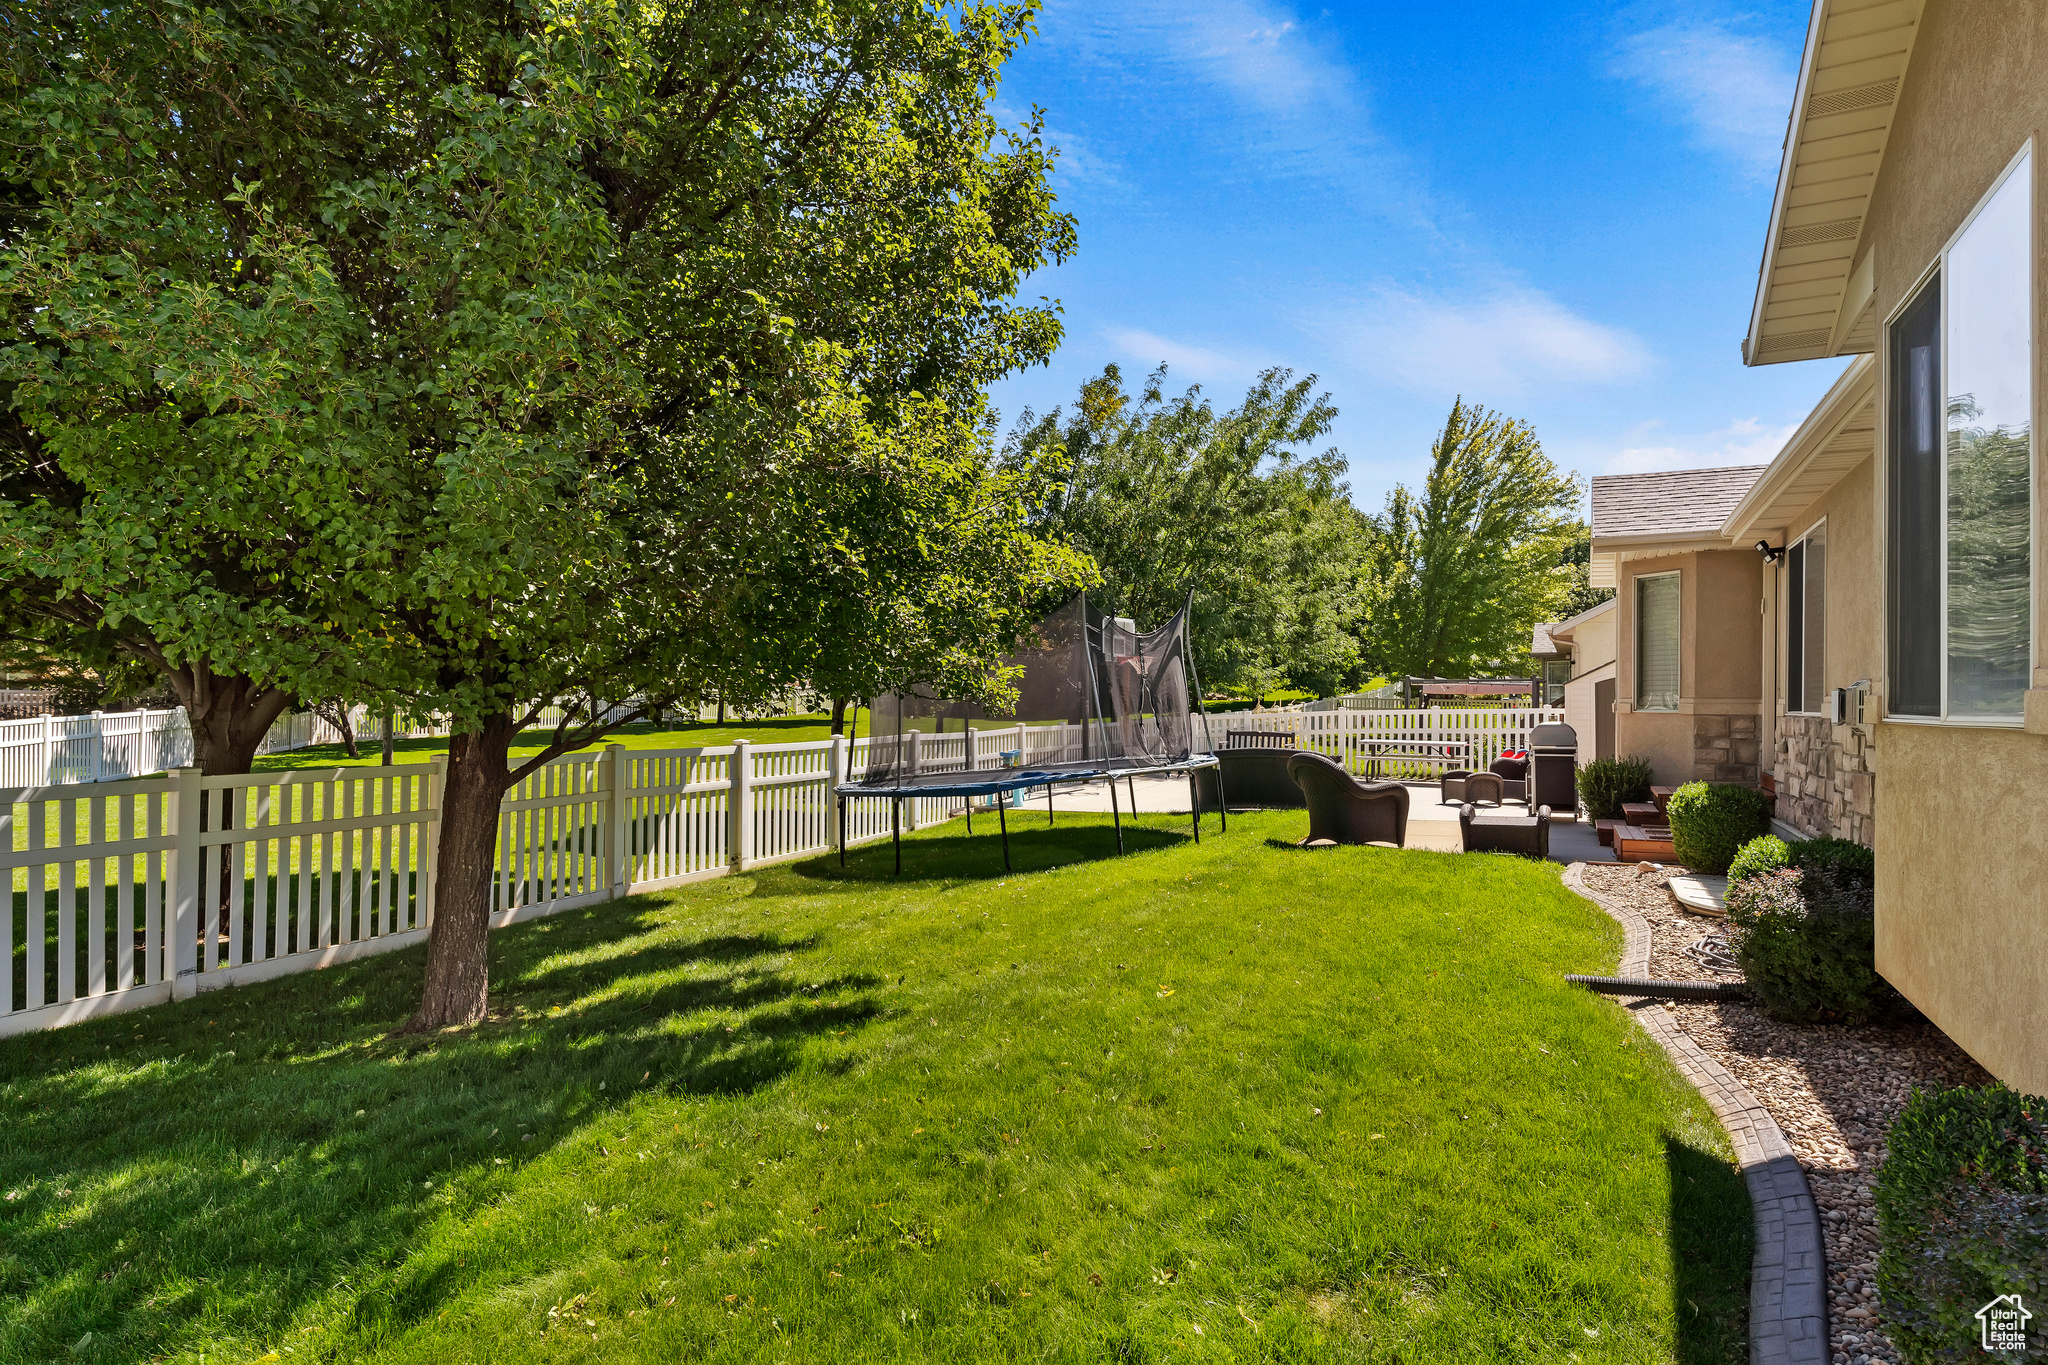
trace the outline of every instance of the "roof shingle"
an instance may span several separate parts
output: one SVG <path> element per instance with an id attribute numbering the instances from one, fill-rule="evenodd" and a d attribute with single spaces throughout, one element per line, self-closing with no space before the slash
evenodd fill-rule
<path id="1" fill-rule="evenodd" d="M 1767 466 L 1747 466 L 1600 476 L 1591 479 L 1592 533 L 1594 537 L 1645 534 L 1709 535 L 1716 532 Z"/>

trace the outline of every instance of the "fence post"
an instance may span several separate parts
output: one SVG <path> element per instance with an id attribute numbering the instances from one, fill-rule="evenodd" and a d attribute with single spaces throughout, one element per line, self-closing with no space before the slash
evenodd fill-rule
<path id="1" fill-rule="evenodd" d="M 196 994 L 199 967 L 198 950 L 202 870 L 201 829 L 201 774 L 197 768 L 185 767 L 172 771 L 173 786 L 169 794 L 169 824 L 176 841 L 168 860 L 165 926 L 169 947 L 169 968 L 173 999 L 187 999 Z"/>
<path id="2" fill-rule="evenodd" d="M 46 712 L 42 719 L 42 732 L 41 741 L 42 755 L 41 774 L 34 785 L 45 785 L 51 783 L 54 760 L 53 737 L 54 716 Z"/>
<path id="3" fill-rule="evenodd" d="M 629 895 L 631 880 L 630 808 L 629 769 L 626 749 L 622 745 L 614 743 L 606 745 L 602 779 L 609 792 L 607 806 L 607 845 L 608 882 L 611 897 L 615 899 Z"/>
<path id="4" fill-rule="evenodd" d="M 841 798 L 837 789 L 845 782 L 848 766 L 848 737 L 842 733 L 831 736 L 827 757 L 827 791 L 826 812 L 828 827 L 827 848 L 842 847 L 840 815 Z"/>
<path id="5" fill-rule="evenodd" d="M 423 845 L 421 861 L 425 869 L 424 883 L 417 895 L 417 902 L 420 907 L 418 928 L 432 928 L 437 877 L 438 849 L 441 824 L 440 809 L 445 783 L 447 754 L 436 754 L 430 758 L 428 766 L 426 802 L 433 815 L 420 829 L 419 837 Z M 494 837 L 493 848 L 495 856 L 497 842 Z"/>
<path id="6" fill-rule="evenodd" d="M 752 833 L 751 774 L 750 743 L 743 738 L 735 741 L 729 760 L 731 789 L 729 798 L 730 864 L 737 871 L 745 871 L 750 861 Z"/>

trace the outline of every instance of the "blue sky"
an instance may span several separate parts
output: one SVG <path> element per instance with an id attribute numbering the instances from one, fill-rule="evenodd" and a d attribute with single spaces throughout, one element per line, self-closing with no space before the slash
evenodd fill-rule
<path id="1" fill-rule="evenodd" d="M 1032 277 L 1024 293 L 1061 300 L 1067 338 L 1051 365 L 1010 378 L 993 391 L 1007 430 L 1021 409 L 1070 403 L 1081 382 L 1114 360 L 1131 380 L 1166 360 L 1173 391 L 1197 382 L 1219 407 L 1233 406 L 1256 371 L 1273 364 L 1319 375 L 1342 412 L 1331 442 L 1349 458 L 1354 502 L 1375 511 L 1394 482 L 1419 483 L 1431 440 L 1455 394 L 1532 421 L 1550 456 L 1581 475 L 1768 461 L 1840 370 L 1837 360 L 1746 369 L 1739 361 L 1808 11 L 1805 0 L 1754 4 L 1374 3 L 1323 9 L 1275 0 L 1048 0 L 1035 40 L 1009 66 L 997 108 L 1012 123 L 1037 104 L 1062 154 L 1054 190 L 1079 222 L 1079 255 Z"/>

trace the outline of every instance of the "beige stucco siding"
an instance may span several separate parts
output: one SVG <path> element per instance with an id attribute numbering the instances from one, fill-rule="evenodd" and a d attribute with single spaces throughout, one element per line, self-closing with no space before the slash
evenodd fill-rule
<path id="1" fill-rule="evenodd" d="M 1750 550 L 1693 552 L 1621 563 L 1616 621 L 1617 681 L 1616 752 L 1648 759 L 1659 785 L 1675 785 L 1696 779 L 1753 781 L 1759 760 L 1757 718 L 1761 708 L 1761 558 Z M 1680 703 L 1676 712 L 1635 711 L 1636 578 L 1674 571 L 1680 573 Z M 1741 717 L 1747 728 L 1732 736 L 1726 717 Z"/>
<path id="2" fill-rule="evenodd" d="M 1885 722 L 1874 739 L 1878 967 L 1932 1020 L 2002 1080 L 2039 1094 L 2048 1088 L 2048 834 L 2011 799 L 2037 787 L 2048 758 L 2048 737 L 2001 729 Z M 2035 460 L 2033 474 L 2036 526 L 2048 525 L 2048 492 L 2040 435 L 2048 392 L 2048 349 L 2039 338 L 2048 286 L 2048 238 L 2040 211 L 2048 156 L 2048 7 L 2037 0 L 1932 0 L 1926 5 L 1857 254 L 1870 260 L 1875 314 L 1882 323 L 1905 301 L 2004 169 L 2031 138 L 2034 146 Z M 1839 632 L 1830 622 L 1827 674 L 1833 686 L 1869 675 L 1883 691 L 1884 608 L 1882 491 L 1883 425 L 1892 382 L 1879 326 L 1879 459 L 1829 494 L 1831 557 L 1840 518 L 1845 569 L 1852 539 L 1867 539 L 1870 577 L 1861 592 L 1830 595 L 1830 610 L 1844 615 Z M 2048 634 L 2048 594 L 2036 587 L 2034 687 L 2048 686 L 2039 644 Z"/>
<path id="3" fill-rule="evenodd" d="M 2035 789 L 2048 765 L 2048 736 L 1894 723 L 1879 727 L 1878 744 L 1885 763 L 1877 787 L 1877 968 L 1939 1027 L 1995 1075 L 2029 1094 L 2048 1094 L 2048 869 L 2048 828 L 2010 796 Z"/>

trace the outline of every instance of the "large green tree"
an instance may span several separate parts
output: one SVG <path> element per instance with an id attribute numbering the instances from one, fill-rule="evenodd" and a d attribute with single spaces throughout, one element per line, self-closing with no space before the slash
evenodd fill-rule
<path id="1" fill-rule="evenodd" d="M 1567 599 L 1571 576 L 1562 561 L 1577 529 L 1576 511 L 1583 493 L 1575 477 L 1555 468 L 1528 423 L 1464 403 L 1458 399 L 1431 449 L 1431 467 L 1419 498 L 1404 485 L 1394 488 L 1379 519 L 1369 578 L 1386 586 L 1367 639 L 1373 662 L 1388 673 L 1445 676 L 1483 675 L 1526 659 L 1533 624 L 1553 617 Z"/>
<path id="2" fill-rule="evenodd" d="M 1349 503 L 1341 478 L 1345 461 L 1335 449 L 1315 450 L 1337 413 L 1327 396 L 1315 392 L 1315 379 L 1276 369 L 1261 374 L 1238 407 L 1219 414 L 1195 386 L 1169 399 L 1162 365 L 1133 396 L 1117 366 L 1084 384 L 1076 405 L 1041 416 L 1024 413 L 1006 448 L 1013 463 L 1060 451 L 1066 463 L 1044 484 L 1033 522 L 1041 534 L 1084 549 L 1102 570 L 1101 605 L 1151 626 L 1170 616 L 1193 590 L 1195 659 L 1205 686 L 1263 692 L 1285 683 L 1327 692 L 1354 680 L 1360 661 L 1354 630 L 1372 599 L 1371 583 L 1359 574 L 1369 529 Z"/>
<path id="3" fill-rule="evenodd" d="M 290 695 L 387 697 L 453 717 L 433 932 L 417 1029 L 478 1020 L 488 1004 L 488 878 L 499 797 L 525 772 L 602 734 L 597 701 L 638 693 L 652 704 L 709 690 L 741 703 L 818 675 L 977 687 L 1039 599 L 1084 579 L 1084 560 L 1029 534 L 1022 497 L 1029 471 L 995 469 L 982 414 L 985 383 L 1057 344 L 1054 312 L 1009 302 L 1021 275 L 1072 247 L 1073 224 L 1053 208 L 1035 129 L 1005 136 L 987 113 L 1001 65 L 1025 35 L 1026 10 L 864 0 L 788 6 L 414 3 L 91 6 L 45 2 L 25 8 L 0 118 L 11 219 L 0 279 L 13 335 L 0 363 L 22 465 L 56 486 L 10 498 L 0 536 L 11 581 L 73 596 L 164 652 Z M 579 698 L 540 755 L 514 769 L 508 748 L 538 699 Z"/>

